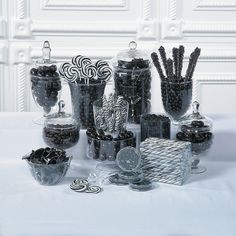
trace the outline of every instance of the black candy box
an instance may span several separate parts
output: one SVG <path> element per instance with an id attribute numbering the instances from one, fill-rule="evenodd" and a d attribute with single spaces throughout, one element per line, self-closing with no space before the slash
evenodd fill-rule
<path id="1" fill-rule="evenodd" d="M 45 41 L 43 45 L 42 52 L 42 58 L 36 60 L 34 67 L 30 71 L 31 85 L 31 89 L 34 100 L 37 106 L 41 108 L 46 115 L 51 112 L 52 107 L 54 107 L 57 103 L 61 93 L 62 86 L 59 74 L 58 75 L 57 69 L 56 62 L 52 60 L 50 56 L 51 50 L 49 42 Z"/>
<path id="2" fill-rule="evenodd" d="M 143 51 L 136 49 L 137 45 L 133 40 L 129 45 L 129 49 L 127 50 L 120 51 L 117 55 L 113 60 L 114 74 L 115 87 L 115 91 L 118 96 L 122 96 L 129 104 L 129 110 L 128 121 L 131 123 L 140 123 L 140 116 L 143 114 L 147 114 L 150 112 L 151 104 L 151 72 L 150 68 L 151 66 L 148 54 Z"/>
<path id="3" fill-rule="evenodd" d="M 65 149 L 73 147 L 78 142 L 79 138 L 79 132 L 80 128 L 78 122 L 69 114 L 65 113 L 64 109 L 65 105 L 64 101 L 62 100 L 58 102 L 59 108 L 59 109 L 58 113 L 55 113 L 47 116 L 44 126 L 43 131 L 43 138 L 45 142 L 48 146 L 58 148 Z"/>

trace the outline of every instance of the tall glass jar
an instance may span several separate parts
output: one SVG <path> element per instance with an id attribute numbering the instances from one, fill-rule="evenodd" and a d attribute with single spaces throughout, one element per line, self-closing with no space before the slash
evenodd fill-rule
<path id="1" fill-rule="evenodd" d="M 34 100 L 36 104 L 43 112 L 44 116 L 50 113 L 52 109 L 57 103 L 60 97 L 62 86 L 61 82 L 60 77 L 57 71 L 56 61 L 52 60 L 50 55 L 51 51 L 50 45 L 48 41 L 45 41 L 43 45 L 42 52 L 42 58 L 36 59 L 34 66 L 30 69 L 31 89 Z M 35 123 L 43 124 L 44 120 L 39 118 Z"/>
<path id="2" fill-rule="evenodd" d="M 128 122 L 133 123 L 140 123 L 140 118 L 142 114 L 147 114 L 150 112 L 151 104 L 151 71 L 150 69 L 151 65 L 148 54 L 141 50 L 136 50 L 137 46 L 136 42 L 132 41 L 129 45 L 129 50 L 120 51 L 117 55 L 113 60 L 114 74 L 115 87 L 115 91 L 118 96 L 122 96 L 129 104 L 129 109 Z"/>

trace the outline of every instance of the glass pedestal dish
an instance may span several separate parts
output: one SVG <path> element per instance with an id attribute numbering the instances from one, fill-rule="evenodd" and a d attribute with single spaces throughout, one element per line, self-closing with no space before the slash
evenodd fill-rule
<path id="1" fill-rule="evenodd" d="M 186 117 L 185 117 L 181 120 L 177 135 L 176 136 L 177 140 L 186 141 L 191 142 L 192 146 L 192 155 L 193 155 L 191 167 L 191 173 L 193 174 L 197 174 L 202 173 L 206 171 L 206 167 L 199 165 L 200 159 L 201 156 L 209 150 L 213 142 L 213 133 L 212 131 L 213 123 L 211 119 L 201 115 L 199 112 L 199 103 L 195 101 L 193 104 L 193 113 Z"/>

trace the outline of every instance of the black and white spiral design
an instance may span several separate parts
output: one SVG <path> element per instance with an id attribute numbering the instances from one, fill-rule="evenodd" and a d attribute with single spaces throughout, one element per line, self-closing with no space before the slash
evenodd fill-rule
<path id="1" fill-rule="evenodd" d="M 65 76 L 65 70 L 67 70 L 67 68 L 71 66 L 71 64 L 67 62 L 65 63 L 64 63 L 60 66 L 59 70 L 59 74 L 63 77 Z"/>
<path id="2" fill-rule="evenodd" d="M 77 82 L 80 78 L 80 73 L 79 69 L 75 66 L 73 65 L 71 65 L 64 68 L 64 76 L 67 80 L 69 82 Z"/>
<path id="3" fill-rule="evenodd" d="M 76 66 L 81 70 L 83 69 L 81 68 L 88 64 L 92 64 L 92 62 L 90 58 L 80 55 L 78 55 L 72 58 L 72 64 Z"/>
<path id="4" fill-rule="evenodd" d="M 108 63 L 102 60 L 98 60 L 95 64 L 97 72 L 97 75 L 98 79 L 103 80 L 109 80 L 112 75 L 112 69 L 110 68 Z"/>

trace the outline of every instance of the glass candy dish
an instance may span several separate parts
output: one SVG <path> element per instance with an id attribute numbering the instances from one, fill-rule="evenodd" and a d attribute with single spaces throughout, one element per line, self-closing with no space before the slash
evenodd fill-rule
<path id="1" fill-rule="evenodd" d="M 73 147 L 78 142 L 79 138 L 79 134 L 80 128 L 78 122 L 73 118 L 71 114 L 67 114 L 64 110 L 65 104 L 63 100 L 61 100 L 58 104 L 59 108 L 58 112 L 47 116 L 44 126 L 43 131 L 43 138 L 46 144 L 51 147 L 66 149 Z"/>
<path id="2" fill-rule="evenodd" d="M 129 104 L 129 110 L 128 121 L 131 123 L 140 123 L 140 117 L 142 114 L 146 114 L 150 112 L 151 102 L 151 65 L 148 54 L 141 50 L 137 50 L 137 43 L 133 41 L 129 45 L 129 49 L 119 52 L 117 56 L 113 59 L 114 75 L 115 87 L 115 91 L 118 96 L 122 96 Z"/>
<path id="3" fill-rule="evenodd" d="M 49 42 L 45 41 L 43 45 L 42 52 L 42 58 L 37 59 L 34 66 L 30 69 L 31 87 L 31 91 L 35 102 L 37 106 L 41 109 L 43 113 L 43 117 L 40 118 L 34 121 L 37 124 L 43 124 L 46 116 L 52 111 L 52 109 L 57 103 L 60 97 L 61 93 L 62 86 L 61 81 L 59 75 L 57 71 L 56 61 L 51 60 L 51 50 Z"/>
<path id="4" fill-rule="evenodd" d="M 202 155 L 209 150 L 212 144 L 213 140 L 213 135 L 212 131 L 213 127 L 213 123 L 211 119 L 206 117 L 206 116 L 201 115 L 199 111 L 199 103 L 195 101 L 194 103 L 193 101 L 193 113 L 183 118 L 180 122 L 180 123 L 176 137 L 179 140 L 191 142 L 192 146 L 192 155 L 193 153 L 192 166 L 191 173 L 194 174 L 202 173 L 206 171 L 206 168 L 197 164 L 199 164 L 201 155 Z"/>
<path id="5" fill-rule="evenodd" d="M 26 160 L 32 175 L 37 182 L 42 185 L 55 185 L 59 183 L 63 178 L 66 174 L 71 162 L 72 156 L 67 155 L 64 151 L 59 149 L 55 149 L 47 147 L 48 148 L 41 148 L 31 152 L 30 154 L 25 155 L 22 159 Z"/>

